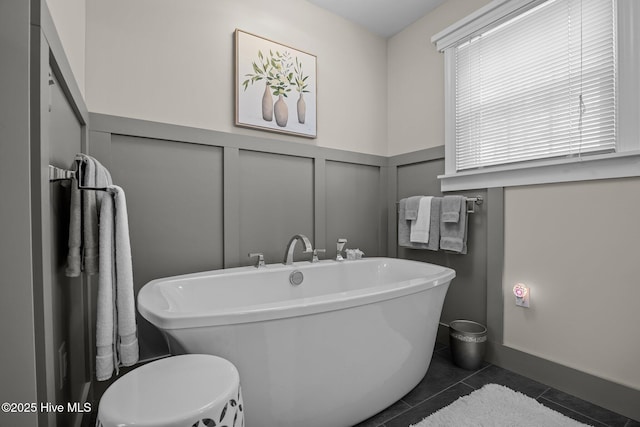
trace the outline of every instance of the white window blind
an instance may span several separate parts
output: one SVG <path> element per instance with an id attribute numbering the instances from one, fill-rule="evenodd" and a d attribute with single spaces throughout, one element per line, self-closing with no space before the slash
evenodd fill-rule
<path id="1" fill-rule="evenodd" d="M 455 54 L 455 132 L 456 170 L 460 171 L 487 166 L 539 159 L 614 151 L 616 144 L 616 56 L 615 2 L 611 0 L 549 0 L 465 39 L 453 47 Z"/>

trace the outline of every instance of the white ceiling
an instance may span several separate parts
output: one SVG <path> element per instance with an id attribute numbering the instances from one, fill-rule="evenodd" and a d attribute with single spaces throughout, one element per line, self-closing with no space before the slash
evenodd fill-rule
<path id="1" fill-rule="evenodd" d="M 386 38 L 392 36 L 428 13 L 446 0 L 307 0 L 322 8 L 337 14 L 351 21 L 363 26 L 372 32 Z"/>

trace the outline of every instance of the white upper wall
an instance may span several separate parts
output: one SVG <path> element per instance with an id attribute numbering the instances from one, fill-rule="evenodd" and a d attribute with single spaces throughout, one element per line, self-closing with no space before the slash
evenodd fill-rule
<path id="1" fill-rule="evenodd" d="M 241 134 L 255 135 L 371 154 L 387 155 L 386 40 L 308 2 L 296 0 L 190 0 L 186 2 L 171 0 L 94 0 L 87 3 L 86 100 L 89 111 Z M 234 127 L 234 63 L 233 34 L 236 27 L 317 56 L 318 88 L 318 135 L 317 140 Z"/>
<path id="2" fill-rule="evenodd" d="M 388 40 L 388 152 L 390 156 L 443 145 L 444 141 L 444 55 L 438 52 L 430 40 L 432 36 L 488 3 L 491 0 L 449 0 Z"/>
<path id="3" fill-rule="evenodd" d="M 508 346 L 640 390 L 640 340 L 634 326 L 640 324 L 640 311 L 636 308 L 640 297 L 638 251 L 637 246 L 640 236 L 637 213 L 640 209 L 640 177 L 509 188 L 505 190 L 505 251 L 503 285 L 504 293 L 504 343 Z M 520 281 L 530 287 L 530 309 L 516 307 L 512 287 Z"/>
<path id="4" fill-rule="evenodd" d="M 83 96 L 85 96 L 85 52 L 86 48 L 85 44 L 86 36 L 86 0 L 45 0 L 51 15 L 71 68 L 79 88 Z"/>

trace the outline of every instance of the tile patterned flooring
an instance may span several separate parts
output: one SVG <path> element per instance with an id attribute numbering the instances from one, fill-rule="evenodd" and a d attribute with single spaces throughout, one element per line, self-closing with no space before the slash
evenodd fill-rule
<path id="1" fill-rule="evenodd" d="M 451 360 L 449 348 L 440 344 L 436 344 L 436 349 L 428 371 L 423 380 L 411 391 L 400 400 L 381 412 L 354 427 L 407 427 L 418 422 L 434 412 L 450 404 L 460 397 L 468 394 L 486 384 L 495 383 L 511 388 L 537 400 L 544 405 L 582 423 L 596 427 L 640 427 L 640 422 L 625 417 L 515 373 L 490 364 L 486 363 L 477 371 L 469 371 L 456 367 Z"/>

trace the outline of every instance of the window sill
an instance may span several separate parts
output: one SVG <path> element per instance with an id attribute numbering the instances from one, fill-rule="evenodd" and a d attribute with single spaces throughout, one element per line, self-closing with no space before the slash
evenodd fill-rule
<path id="1" fill-rule="evenodd" d="M 483 188 L 503 187 L 577 181 L 630 177 L 640 176 L 640 150 L 613 153 L 547 161 L 528 164 L 522 164 L 492 167 L 484 169 L 441 175 L 437 177 L 441 180 L 441 191 L 456 191 Z"/>

